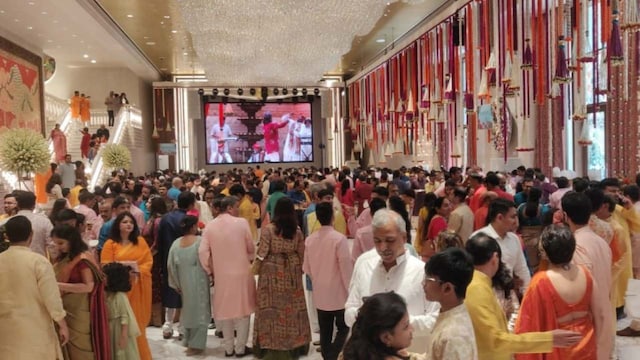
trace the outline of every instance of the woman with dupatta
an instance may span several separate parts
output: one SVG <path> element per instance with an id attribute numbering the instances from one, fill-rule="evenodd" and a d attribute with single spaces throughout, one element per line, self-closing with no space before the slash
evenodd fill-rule
<path id="1" fill-rule="evenodd" d="M 117 216 L 113 224 L 110 237 L 105 243 L 101 253 L 101 263 L 106 264 L 114 262 L 118 262 L 132 267 L 132 288 L 127 294 L 129 301 L 137 322 L 140 327 L 140 335 L 136 338 L 141 360 L 151 360 L 151 352 L 146 337 L 145 329 L 151 318 L 152 285 L 151 270 L 153 263 L 153 257 L 145 239 L 141 235 L 133 215 L 129 212 L 124 212 Z"/>
<path id="2" fill-rule="evenodd" d="M 63 355 L 66 360 L 82 360 L 86 359 L 111 360 L 110 339 L 104 288 L 104 276 L 95 261 L 86 244 L 82 239 L 79 231 L 70 225 L 62 224 L 54 228 L 51 233 L 51 238 L 58 248 L 59 256 L 54 266 L 55 272 L 62 298 L 64 308 L 67 313 L 66 319 L 70 334 L 70 340 L 63 348 Z"/>
<path id="3" fill-rule="evenodd" d="M 516 360 L 535 360 L 594 359 L 599 358 L 597 353 L 596 336 L 598 320 L 597 315 L 599 311 L 592 301 L 592 294 L 597 293 L 597 284 L 593 281 L 589 270 L 585 267 L 576 265 L 571 262 L 576 246 L 576 240 L 568 227 L 557 225 L 548 226 L 542 233 L 540 240 L 542 257 L 549 262 L 548 270 L 536 272 L 525 294 L 515 328 L 515 333 L 536 332 L 542 332 L 557 329 L 568 330 L 579 332 L 582 336 L 581 341 L 571 347 L 563 348 L 554 348 L 552 353 L 538 354 L 516 354 Z M 608 336 L 613 334 L 602 334 L 602 336 Z"/>
<path id="4" fill-rule="evenodd" d="M 284 196 L 276 203 L 272 223 L 263 229 L 254 264 L 254 273 L 259 275 L 257 291 L 257 307 L 254 320 L 253 349 L 255 357 L 269 359 L 296 359 L 308 353 L 311 336 L 302 281 L 302 264 L 304 257 L 305 244 L 304 237 L 298 226 L 296 214 L 292 200 Z"/>
<path id="5" fill-rule="evenodd" d="M 60 128 L 60 124 L 55 124 L 55 126 L 52 130 L 49 137 L 52 141 L 54 147 L 55 159 L 56 162 L 64 162 L 67 151 L 67 141 L 66 136 Z"/>

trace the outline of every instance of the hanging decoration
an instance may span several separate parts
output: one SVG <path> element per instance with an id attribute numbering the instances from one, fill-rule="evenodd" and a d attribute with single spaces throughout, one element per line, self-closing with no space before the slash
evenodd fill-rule
<path id="1" fill-rule="evenodd" d="M 593 142 L 590 135 L 590 127 L 591 127 L 589 123 L 585 121 L 582 125 L 582 129 L 578 142 L 579 145 L 585 147 L 590 146 Z"/>
<path id="2" fill-rule="evenodd" d="M 154 121 L 153 125 L 152 138 L 155 139 L 159 139 L 159 134 L 157 130 L 156 121 Z"/>
<path id="3" fill-rule="evenodd" d="M 556 56 L 556 69 L 554 77 L 552 82 L 562 84 L 571 82 L 571 78 L 569 75 L 565 51 L 566 43 L 564 36 L 560 35 L 558 39 L 558 46 Z"/>
<path id="4" fill-rule="evenodd" d="M 625 6 L 624 15 L 624 23 L 620 25 L 622 30 L 635 31 L 640 31 L 640 0 L 624 0 Z"/>
<path id="5" fill-rule="evenodd" d="M 620 31 L 619 19 L 618 0 L 612 0 L 612 20 L 611 35 L 607 47 L 608 55 L 608 59 L 612 67 L 613 66 L 619 66 L 624 65 L 624 59 L 622 43 Z"/>
<path id="6" fill-rule="evenodd" d="M 526 40 L 525 38 L 525 47 L 523 52 L 522 63 L 520 67 L 524 70 L 531 70 L 533 67 L 533 54 L 531 49 L 530 40 L 528 37 Z"/>

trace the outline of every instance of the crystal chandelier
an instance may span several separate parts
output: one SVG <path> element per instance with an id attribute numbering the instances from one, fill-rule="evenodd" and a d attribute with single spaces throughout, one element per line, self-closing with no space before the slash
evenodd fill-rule
<path id="1" fill-rule="evenodd" d="M 400 0 L 266 0 L 262 1 L 248 0 L 180 0 L 178 4 L 187 29 L 191 33 L 194 47 L 210 81 L 222 85 L 269 85 L 280 84 L 285 86 L 316 83 L 326 71 L 331 70 L 339 61 L 341 56 L 349 51 L 354 37 L 367 34 L 382 16 L 388 4 Z M 408 3 L 417 3 L 425 0 L 401 0 Z"/>

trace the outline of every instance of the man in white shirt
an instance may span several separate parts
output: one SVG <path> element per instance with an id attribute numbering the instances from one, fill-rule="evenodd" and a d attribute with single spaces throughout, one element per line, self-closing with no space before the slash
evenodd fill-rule
<path id="1" fill-rule="evenodd" d="M 225 152 L 225 143 L 227 143 L 223 141 L 219 141 L 217 147 L 217 152 L 212 155 L 211 160 L 210 162 L 214 164 L 229 163 L 233 163 L 233 162 L 230 155 L 226 150 Z"/>
<path id="2" fill-rule="evenodd" d="M 502 253 L 502 260 L 505 264 L 513 273 L 516 286 L 523 295 L 531 280 L 531 276 L 524 255 L 522 246 L 520 240 L 516 234 L 512 232 L 517 226 L 518 218 L 514 203 L 505 199 L 499 198 L 490 203 L 487 218 L 489 225 L 474 232 L 471 236 L 481 232 L 495 239 L 500 246 Z"/>
<path id="3" fill-rule="evenodd" d="M 349 294 L 345 307 L 345 322 L 349 327 L 353 326 L 358 310 L 363 303 L 363 298 L 377 293 L 394 291 L 401 295 L 406 301 L 411 324 L 416 331 L 413 343 L 419 347 L 414 350 L 424 351 L 424 345 L 429 332 L 433 327 L 440 307 L 438 303 L 427 301 L 421 284 L 424 279 L 424 264 L 421 260 L 406 253 L 405 245 L 407 237 L 405 223 L 401 216 L 393 211 L 386 209 L 380 209 L 374 215 L 372 222 L 375 248 L 361 255 L 356 261 L 349 288 Z"/>
<path id="4" fill-rule="evenodd" d="M 14 193 L 19 211 L 16 215 L 21 215 L 26 217 L 31 223 L 33 233 L 33 237 L 30 246 L 31 250 L 46 257 L 48 256 L 52 259 L 57 256 L 56 247 L 51 239 L 50 234 L 53 226 L 49 218 L 42 213 L 33 213 L 36 205 L 36 197 L 34 193 L 22 190 L 17 190 L 12 193 Z"/>

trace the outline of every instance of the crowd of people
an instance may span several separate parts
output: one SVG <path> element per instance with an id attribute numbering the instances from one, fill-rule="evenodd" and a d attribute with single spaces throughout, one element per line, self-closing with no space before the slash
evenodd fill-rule
<path id="1" fill-rule="evenodd" d="M 46 192 L 61 194 L 51 205 L 36 211 L 36 193 L 18 190 L 5 196 L 4 241 L 0 258 L 0 280 L 0 334 L 0 352 L 11 358 L 83 358 L 151 359 L 151 352 L 144 332 L 147 326 L 161 327 L 164 339 L 181 338 L 187 355 L 203 354 L 207 346 L 207 330 L 215 327 L 227 357 L 250 355 L 267 359 L 297 359 L 316 346 L 324 359 L 589 359 L 610 359 L 614 355 L 615 319 L 630 316 L 632 325 L 616 333 L 620 336 L 640 336 L 640 314 L 634 312 L 632 287 L 626 288 L 640 273 L 640 185 L 614 178 L 594 182 L 585 178 L 547 177 L 538 169 L 520 168 L 511 173 L 484 172 L 479 168 L 426 171 L 420 168 L 382 169 L 261 169 L 258 164 L 253 168 L 207 173 L 160 171 L 142 176 L 115 171 L 105 186 L 91 189 L 59 168 L 53 170 Z M 65 176 L 77 189 L 77 203 L 63 194 Z M 31 340 L 37 331 L 41 340 L 35 347 Z M 311 333 L 319 333 L 319 343 L 312 344 Z M 248 333 L 253 314 L 253 334 Z"/>

